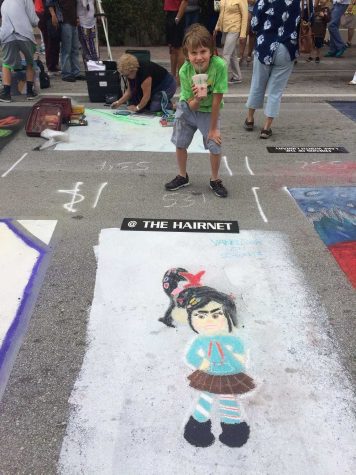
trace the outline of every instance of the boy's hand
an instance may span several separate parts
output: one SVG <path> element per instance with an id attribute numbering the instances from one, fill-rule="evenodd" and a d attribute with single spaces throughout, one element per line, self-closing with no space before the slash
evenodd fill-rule
<path id="1" fill-rule="evenodd" d="M 201 101 L 201 99 L 203 98 L 199 97 L 199 89 L 197 85 L 193 84 L 192 87 L 192 91 L 194 95 L 194 97 L 197 101 Z"/>
<path id="2" fill-rule="evenodd" d="M 220 130 L 217 129 L 213 129 L 209 131 L 208 135 L 207 140 L 212 140 L 219 145 L 221 145 L 222 141 L 221 139 Z"/>

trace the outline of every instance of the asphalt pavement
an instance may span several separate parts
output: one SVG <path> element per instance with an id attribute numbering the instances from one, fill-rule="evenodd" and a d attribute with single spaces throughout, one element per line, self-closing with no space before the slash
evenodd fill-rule
<path id="1" fill-rule="evenodd" d="M 97 268 L 96 250 L 102 229 L 119 228 L 124 218 L 238 221 L 241 231 L 281 235 L 291 250 L 288 259 L 314 301 L 316 320 L 321 310 L 323 315 L 318 322 L 344 377 L 344 383 L 351 391 L 356 382 L 356 359 L 355 288 L 287 190 L 303 188 L 346 187 L 355 193 L 356 171 L 356 112 L 353 119 L 333 107 L 328 101 L 349 101 L 356 109 L 356 86 L 347 85 L 356 70 L 356 47 L 351 47 L 342 58 L 323 58 L 320 64 L 308 63 L 301 57 L 294 69 L 282 102 L 280 116 L 273 124 L 273 136 L 267 141 L 258 138 L 263 119 L 262 112 L 256 114 L 256 130 L 248 134 L 243 128 L 245 113 L 244 103 L 248 94 L 252 65 L 242 64 L 243 84 L 229 86 L 222 115 L 223 159 L 221 167 L 222 177 L 229 192 L 228 199 L 218 199 L 209 189 L 209 166 L 205 154 L 193 153 L 189 160 L 190 187 L 168 196 L 163 184 L 177 173 L 174 152 L 134 151 L 106 150 L 34 150 L 44 139 L 27 137 L 23 129 L 0 153 L 0 217 L 15 220 L 57 220 L 56 226 L 39 277 L 31 290 L 32 297 L 25 323 L 9 350 L 6 373 L 9 377 L 0 405 L 0 475 L 57 473 L 62 446 L 73 409 L 70 399 L 88 348 L 88 324 L 93 301 Z M 41 96 L 67 96 L 91 109 L 104 107 L 89 102 L 85 82 L 67 83 L 56 77 L 51 79 L 51 88 L 42 92 Z M 95 471 L 83 463 L 83 471 L 63 469 L 61 473 L 112 473 L 125 475 L 180 473 L 179 470 L 168 472 L 159 467 L 150 472 L 123 461 L 110 471 Z M 349 153 L 307 152 L 269 153 L 266 147 L 344 147 Z M 257 446 L 254 456 L 257 469 L 243 473 L 299 473 L 291 467 L 287 470 L 259 465 Z M 168 48 L 151 48 L 151 59 L 168 67 Z M 219 469 L 219 460 L 215 466 L 205 467 L 207 473 L 236 473 L 238 465 Z M 79 183 L 82 200 L 67 206 L 73 194 L 63 192 L 73 190 Z M 345 447 L 336 444 L 329 448 L 333 456 L 342 458 Z M 310 462 L 310 474 L 332 473 Z M 192 463 L 187 473 L 203 473 Z M 146 264 L 156 266 L 156 262 L 148 252 Z M 125 48 L 113 48 L 113 55 L 116 59 Z M 25 105 L 20 97 L 15 97 L 14 107 Z M 349 465 L 350 471 L 337 473 L 355 473 L 356 465 Z M 312 450 L 305 440 L 303 450 L 307 453 Z M 354 398 L 349 396 L 348 409 L 354 405 Z"/>

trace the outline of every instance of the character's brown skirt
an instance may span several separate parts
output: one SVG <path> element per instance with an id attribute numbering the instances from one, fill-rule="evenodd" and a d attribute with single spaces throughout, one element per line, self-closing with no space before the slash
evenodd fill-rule
<path id="1" fill-rule="evenodd" d="M 216 394 L 243 394 L 255 388 L 255 385 L 253 379 L 244 373 L 240 373 L 231 375 L 211 375 L 199 370 L 195 370 L 188 378 L 190 381 L 190 386 L 196 389 Z"/>

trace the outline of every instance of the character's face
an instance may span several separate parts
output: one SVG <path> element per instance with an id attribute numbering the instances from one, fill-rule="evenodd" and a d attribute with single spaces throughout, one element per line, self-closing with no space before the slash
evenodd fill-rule
<path id="1" fill-rule="evenodd" d="M 193 327 L 199 334 L 206 335 L 211 335 L 225 333 L 229 333 L 229 327 L 227 318 L 225 317 L 222 304 L 214 301 L 210 301 L 207 305 L 198 309 L 193 311 L 191 315 L 191 322 Z"/>
<path id="2" fill-rule="evenodd" d="M 206 47 L 200 46 L 196 48 L 189 51 L 188 52 L 188 58 L 197 73 L 205 73 L 207 70 L 209 66 L 211 55 L 210 49 Z"/>

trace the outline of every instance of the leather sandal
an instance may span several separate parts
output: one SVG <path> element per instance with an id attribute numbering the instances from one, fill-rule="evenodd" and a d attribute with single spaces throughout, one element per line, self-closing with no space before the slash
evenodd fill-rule
<path id="1" fill-rule="evenodd" d="M 253 131 L 254 127 L 254 121 L 248 122 L 250 121 L 246 121 L 248 120 L 246 119 L 243 125 L 245 130 L 249 131 Z"/>
<path id="2" fill-rule="evenodd" d="M 267 139 L 271 137 L 272 135 L 272 129 L 262 129 L 260 133 L 260 138 L 263 139 Z"/>

